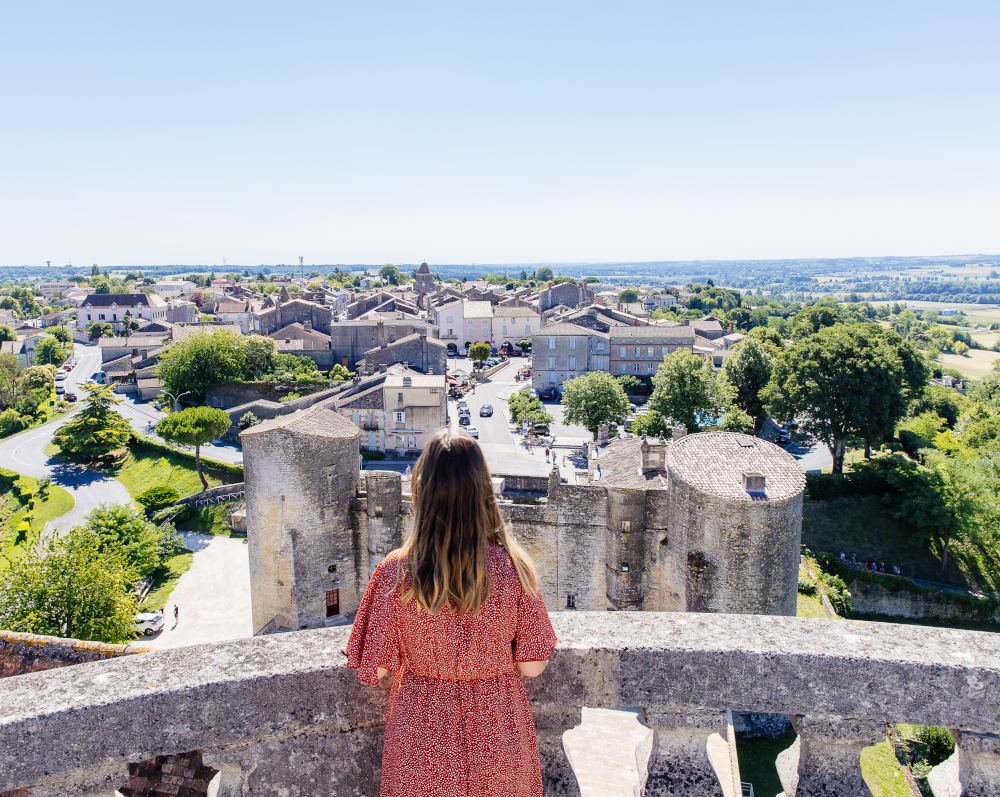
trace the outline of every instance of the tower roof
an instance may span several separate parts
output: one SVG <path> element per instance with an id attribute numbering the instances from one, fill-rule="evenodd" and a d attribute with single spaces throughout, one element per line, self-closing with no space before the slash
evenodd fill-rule
<path id="1" fill-rule="evenodd" d="M 348 419 L 321 403 L 310 408 L 274 418 L 248 428 L 239 434 L 241 439 L 258 436 L 277 431 L 286 431 L 309 436 L 342 439 L 352 439 L 360 435 L 360 429 Z"/>
<path id="2" fill-rule="evenodd" d="M 423 261 L 416 273 L 419 274 L 429 274 L 431 273 L 427 263 Z"/>

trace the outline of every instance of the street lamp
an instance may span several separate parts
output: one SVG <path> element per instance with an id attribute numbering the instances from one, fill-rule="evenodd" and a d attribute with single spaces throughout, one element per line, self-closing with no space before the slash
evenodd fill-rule
<path id="1" fill-rule="evenodd" d="M 185 395 L 191 393 L 191 391 L 185 391 L 179 395 L 175 396 L 168 391 L 162 389 L 163 394 L 169 395 L 173 402 L 173 411 L 178 413 L 181 409 L 179 399 Z"/>

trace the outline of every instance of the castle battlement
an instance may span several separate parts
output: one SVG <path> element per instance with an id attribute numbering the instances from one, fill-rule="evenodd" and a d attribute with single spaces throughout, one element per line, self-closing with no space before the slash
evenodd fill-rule
<path id="1" fill-rule="evenodd" d="M 573 763 L 565 753 L 562 734 L 580 723 L 581 707 L 639 707 L 653 737 L 642 753 L 640 772 L 648 775 L 647 794 L 734 795 L 730 710 L 789 715 L 799 736 L 779 768 L 786 795 L 867 795 L 858 764 L 861 748 L 885 739 L 885 722 L 907 722 L 951 728 L 958 742 L 958 771 L 965 797 L 1000 794 L 1000 635 L 921 627 L 919 644 L 914 644 L 913 626 L 722 614 L 557 612 L 551 618 L 560 642 L 543 677 L 526 681 L 539 735 L 546 795 L 578 795 Z M 350 628 L 329 628 L 124 656 L 4 679 L 0 697 L 0 791 L 21 789 L 27 797 L 106 796 L 134 776 L 147 789 L 179 769 L 192 780 L 218 778 L 219 797 L 272 794 L 373 797 L 377 794 L 387 690 L 362 685 L 339 652 L 348 640 Z"/>

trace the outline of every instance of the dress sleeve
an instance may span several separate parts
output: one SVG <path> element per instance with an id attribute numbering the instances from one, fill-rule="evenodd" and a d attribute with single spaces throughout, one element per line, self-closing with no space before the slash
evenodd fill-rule
<path id="1" fill-rule="evenodd" d="M 398 671 L 401 663 L 397 621 L 398 602 L 393 574 L 385 567 L 384 561 L 377 569 L 366 589 L 354 622 L 350 638 L 344 653 L 348 656 L 347 666 L 357 670 L 359 679 L 363 682 L 374 685 L 378 683 L 377 670 L 380 666 L 391 671 Z"/>
<path id="2" fill-rule="evenodd" d="M 552 627 L 540 590 L 533 596 L 527 594 L 522 588 L 519 595 L 517 626 L 513 652 L 515 662 L 544 661 L 548 660 L 558 640 Z"/>

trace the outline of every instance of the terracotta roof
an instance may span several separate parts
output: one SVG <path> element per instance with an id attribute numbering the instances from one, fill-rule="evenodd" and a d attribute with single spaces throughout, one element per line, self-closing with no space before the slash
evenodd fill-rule
<path id="1" fill-rule="evenodd" d="M 341 439 L 353 439 L 360 435 L 360 431 L 356 425 L 335 411 L 319 404 L 310 408 L 268 420 L 247 429 L 240 433 L 241 438 L 259 436 L 275 432 L 287 431 L 311 436 Z"/>
<path id="2" fill-rule="evenodd" d="M 694 343 L 695 332 L 691 327 L 682 325 L 665 326 L 659 325 L 649 326 L 628 326 L 614 327 L 610 333 L 612 341 L 638 339 L 643 340 L 658 339 L 682 341 Z"/>
<path id="3" fill-rule="evenodd" d="M 805 475 L 798 463 L 780 447 L 756 437 L 730 432 L 704 432 L 686 436 L 672 443 L 667 452 L 667 466 L 672 476 L 706 493 L 731 500 L 749 501 L 762 499 L 750 494 L 744 484 L 744 474 L 759 474 L 765 478 L 765 488 L 763 494 L 764 500 L 786 500 L 802 492 L 805 486 Z"/>
<path id="4" fill-rule="evenodd" d="M 549 335 L 554 336 L 581 335 L 594 335 L 607 337 L 608 333 L 602 332 L 573 323 L 566 321 L 559 321 L 545 326 L 533 333 L 532 337 Z"/>

